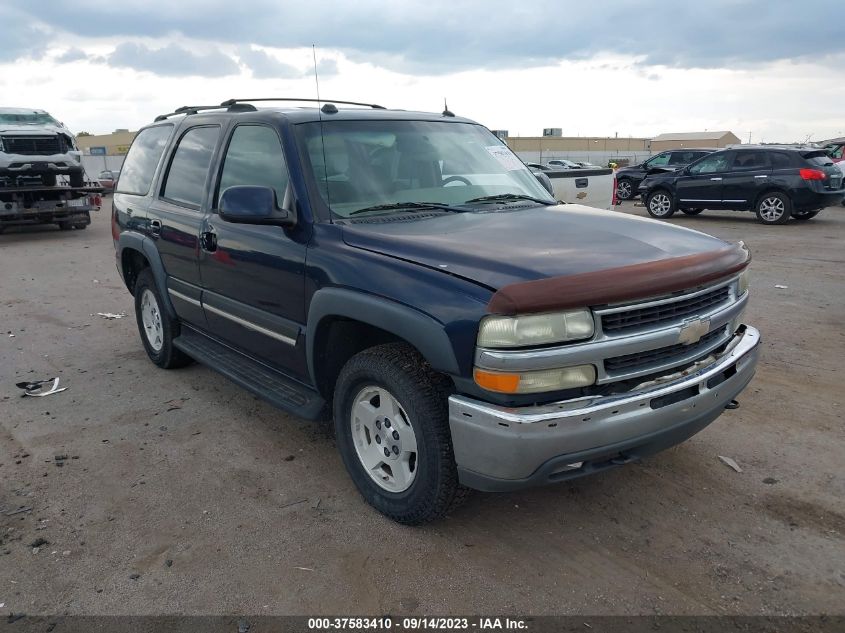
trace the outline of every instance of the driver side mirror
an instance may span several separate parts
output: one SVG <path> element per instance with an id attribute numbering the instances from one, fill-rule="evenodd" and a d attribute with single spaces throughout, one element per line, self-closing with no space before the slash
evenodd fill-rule
<path id="1" fill-rule="evenodd" d="M 550 178 L 544 173 L 538 171 L 533 173 L 535 177 L 546 190 L 547 190 L 554 198 L 555 194 Z"/>
<path id="2" fill-rule="evenodd" d="M 275 225 L 285 227 L 291 227 L 295 225 L 295 216 L 288 210 L 278 208 L 275 191 L 270 187 L 247 185 L 239 185 L 230 187 L 224 190 L 220 198 L 218 213 L 220 218 L 228 222 L 236 223 L 266 225 Z"/>

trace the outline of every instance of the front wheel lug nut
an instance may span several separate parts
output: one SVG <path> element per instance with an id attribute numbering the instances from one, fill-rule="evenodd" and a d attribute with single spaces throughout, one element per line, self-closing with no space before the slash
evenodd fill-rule
<path id="1" fill-rule="evenodd" d="M 380 420 L 376 420 L 375 424 L 376 428 L 381 429 L 382 425 Z"/>
<path id="2" fill-rule="evenodd" d="M 381 444 L 381 437 L 378 435 L 376 435 L 375 438 L 376 443 Z"/>
<path id="3" fill-rule="evenodd" d="M 399 440 L 399 435 L 397 431 L 395 429 L 392 433 L 392 436 L 394 440 Z"/>
<path id="4" fill-rule="evenodd" d="M 399 454 L 399 449 L 398 447 L 394 445 L 392 448 L 394 454 L 397 455 Z"/>
<path id="5" fill-rule="evenodd" d="M 390 452 L 388 448 L 386 446 L 384 449 L 384 453 L 386 457 L 388 457 L 390 456 Z"/>
<path id="6" fill-rule="evenodd" d="M 390 428 L 391 426 L 391 422 L 387 419 L 386 418 L 384 424 L 386 428 Z"/>

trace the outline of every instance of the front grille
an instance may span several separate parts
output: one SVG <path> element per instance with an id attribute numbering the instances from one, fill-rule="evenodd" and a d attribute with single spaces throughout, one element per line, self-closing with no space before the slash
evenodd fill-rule
<path id="1" fill-rule="evenodd" d="M 4 148 L 6 153 L 26 155 L 45 155 L 60 154 L 65 152 L 61 138 L 57 135 L 50 136 L 30 136 L 26 137 L 18 136 L 3 136 L 2 139 Z"/>
<path id="2" fill-rule="evenodd" d="M 640 308 L 633 307 L 628 310 L 602 315 L 602 329 L 607 334 L 614 334 L 648 325 L 654 325 L 682 320 L 688 317 L 698 315 L 712 307 L 727 301 L 730 296 L 729 286 L 723 286 L 692 297 L 681 297 L 676 301 Z"/>
<path id="3" fill-rule="evenodd" d="M 726 335 L 726 327 L 720 327 L 702 337 L 698 342 L 691 345 L 677 344 L 661 348 L 609 358 L 604 360 L 605 369 L 608 373 L 621 372 L 627 373 L 639 371 L 658 365 L 670 364 L 674 361 L 692 357 L 690 362 L 696 360 L 695 352 L 701 351 L 702 355 L 708 351 L 708 347 Z"/>

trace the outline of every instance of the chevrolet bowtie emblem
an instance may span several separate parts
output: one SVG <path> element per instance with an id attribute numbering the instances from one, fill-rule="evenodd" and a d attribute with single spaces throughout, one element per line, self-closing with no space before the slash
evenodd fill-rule
<path id="1" fill-rule="evenodd" d="M 705 335 L 710 331 L 710 319 L 691 319 L 684 322 L 680 329 L 678 342 L 685 345 L 690 345 L 696 343 Z"/>

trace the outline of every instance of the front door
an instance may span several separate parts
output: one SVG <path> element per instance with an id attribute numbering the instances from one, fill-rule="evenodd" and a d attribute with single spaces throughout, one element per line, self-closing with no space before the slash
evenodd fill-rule
<path id="1" fill-rule="evenodd" d="M 676 193 L 678 205 L 683 208 L 698 208 L 717 209 L 722 208 L 723 174 L 729 163 L 732 152 L 719 152 L 694 163 L 679 176 L 676 182 Z"/>
<path id="2" fill-rule="evenodd" d="M 203 286 L 203 302 L 209 331 L 219 339 L 301 380 L 308 380 L 303 337 L 305 319 L 304 272 L 308 227 L 298 225 L 293 228 L 232 223 L 223 220 L 212 210 L 205 218 L 202 229 L 200 268 Z M 291 197 L 288 172 L 279 134 L 274 127 L 256 123 L 241 123 L 232 129 L 220 167 L 213 208 L 217 207 L 220 195 L 229 187 L 239 185 L 256 185 L 274 189 L 279 206 Z"/>

